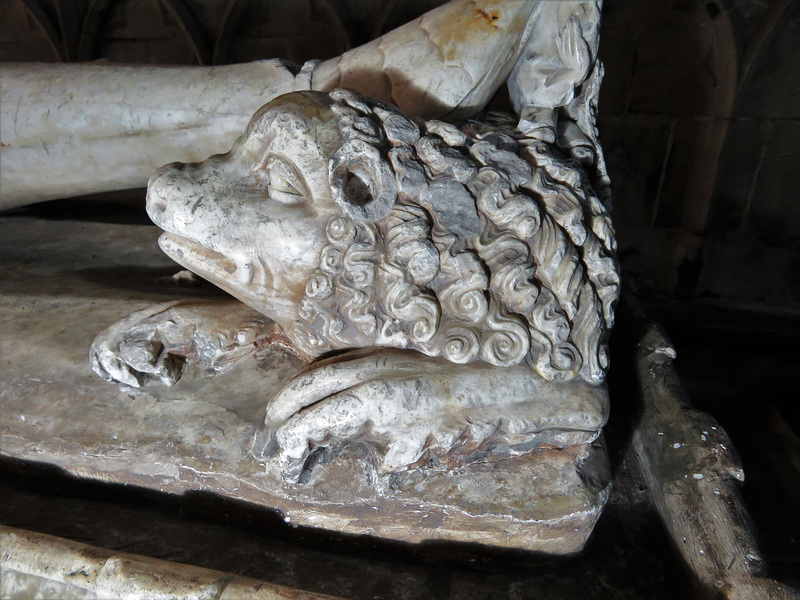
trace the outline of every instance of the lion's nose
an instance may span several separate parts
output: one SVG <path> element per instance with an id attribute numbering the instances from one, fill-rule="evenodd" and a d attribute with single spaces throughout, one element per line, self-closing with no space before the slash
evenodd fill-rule
<path id="1" fill-rule="evenodd" d="M 159 195 L 148 191 L 146 202 L 147 210 L 149 214 L 160 214 L 165 212 L 167 204 L 165 200 Z"/>
<path id="2" fill-rule="evenodd" d="M 182 167 L 181 163 L 171 163 L 158 169 L 148 182 L 146 204 L 148 214 L 155 220 L 157 215 L 161 215 L 166 211 L 167 205 L 164 192 L 175 184 L 176 175 L 178 175 Z"/>

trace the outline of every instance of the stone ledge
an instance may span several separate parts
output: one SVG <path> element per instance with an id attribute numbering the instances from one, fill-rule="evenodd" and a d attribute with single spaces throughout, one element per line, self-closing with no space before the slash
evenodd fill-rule
<path id="1" fill-rule="evenodd" d="M 100 598 L 107 599 L 138 597 L 153 599 L 180 598 L 202 600 L 233 600 L 239 598 L 249 598 L 253 600 L 333 600 L 333 596 L 311 593 L 229 573 L 137 555 L 117 552 L 52 536 L 0 525 L 0 571 L 3 581 L 0 591 L 4 598 L 25 598 L 32 588 L 46 585 L 62 597 Z M 72 588 L 88 591 L 84 595 Z M 54 581 L 63 585 L 55 587 Z"/>

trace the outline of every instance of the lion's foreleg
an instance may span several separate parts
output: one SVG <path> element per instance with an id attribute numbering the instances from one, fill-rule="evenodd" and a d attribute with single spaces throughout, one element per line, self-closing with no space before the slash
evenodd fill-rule
<path id="1" fill-rule="evenodd" d="M 253 356 L 266 348 L 280 346 L 292 351 L 291 345 L 277 324 L 236 300 L 183 300 L 156 305 L 132 314 L 98 334 L 92 346 L 90 357 L 93 370 L 104 379 L 137 388 L 151 381 L 171 385 L 179 381 L 186 363 L 194 363 L 210 372 L 223 373 L 240 361 Z"/>

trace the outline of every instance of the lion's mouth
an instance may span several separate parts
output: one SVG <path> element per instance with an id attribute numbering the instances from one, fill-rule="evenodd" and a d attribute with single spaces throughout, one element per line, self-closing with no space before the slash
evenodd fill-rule
<path id="1" fill-rule="evenodd" d="M 165 231 L 159 238 L 159 245 L 164 252 L 178 263 L 224 289 L 236 288 L 251 291 L 267 287 L 270 282 L 267 269 L 260 259 L 243 259 L 236 260 L 182 236 Z"/>

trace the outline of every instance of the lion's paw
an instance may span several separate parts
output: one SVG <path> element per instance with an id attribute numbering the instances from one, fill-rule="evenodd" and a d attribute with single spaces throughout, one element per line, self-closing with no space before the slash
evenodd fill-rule
<path id="1" fill-rule="evenodd" d="M 111 326 L 96 336 L 90 351 L 90 360 L 93 371 L 107 381 L 132 387 L 139 388 L 151 381 L 157 381 L 166 385 L 172 385 L 180 379 L 185 359 L 166 344 L 161 331 L 165 325 L 164 321 L 154 317 L 165 313 L 177 303 L 173 302 L 155 306 L 135 313 Z"/>
<path id="2" fill-rule="evenodd" d="M 209 372 L 223 373 L 240 361 L 267 347 L 278 345 L 291 351 L 291 346 L 275 323 L 237 301 L 184 300 L 155 305 L 137 312 L 107 328 L 97 336 L 91 348 L 90 359 L 93 370 L 106 380 L 139 389 L 152 381 L 171 386 L 178 381 L 188 363 L 195 363 Z"/>
<path id="3" fill-rule="evenodd" d="M 544 448 L 561 448 L 594 441 L 607 419 L 608 399 L 604 388 L 577 383 L 562 384 L 544 381 L 525 367 L 501 368 L 485 365 L 460 366 L 413 352 L 382 350 L 349 359 L 327 362 L 298 376 L 269 403 L 264 431 L 266 437 L 257 438 L 254 448 L 256 456 L 277 456 L 285 480 L 302 482 L 319 464 L 318 456 L 336 456 L 341 449 L 354 443 L 371 447 L 377 472 L 384 474 L 415 467 L 451 469 L 473 462 L 509 458 Z"/>

